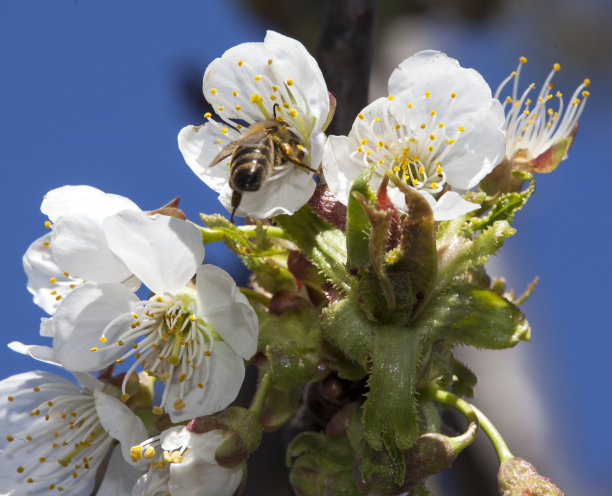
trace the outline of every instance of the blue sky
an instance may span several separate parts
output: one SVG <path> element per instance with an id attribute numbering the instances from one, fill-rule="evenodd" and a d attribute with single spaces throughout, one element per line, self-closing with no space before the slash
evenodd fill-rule
<path id="1" fill-rule="evenodd" d="M 144 209 L 152 209 L 181 194 L 183 208 L 193 221 L 201 210 L 210 213 L 222 210 L 215 197 L 185 165 L 176 145 L 176 135 L 183 125 L 200 123 L 203 109 L 183 98 L 184 74 L 191 75 L 196 88 L 207 64 L 228 48 L 241 42 L 262 40 L 267 27 L 246 13 L 237 2 L 114 0 L 3 0 L 0 4 L 0 159 L 4 211 L 1 296 L 4 303 L 3 342 L 43 343 L 38 334 L 38 322 L 43 313 L 31 301 L 20 259 L 27 246 L 44 231 L 40 202 L 45 191 L 66 184 L 90 184 L 105 191 L 129 196 Z M 607 428 L 611 404 L 608 392 L 612 368 L 612 326 L 609 319 L 612 239 L 607 186 L 612 183 L 612 170 L 609 150 L 611 101 L 605 97 L 611 86 L 610 65 L 586 56 L 566 57 L 567 32 L 550 30 L 536 40 L 516 35 L 518 27 L 528 13 L 515 12 L 514 17 L 502 18 L 482 29 L 443 23 L 437 45 L 466 66 L 478 69 L 494 88 L 513 67 L 519 55 L 530 56 L 526 80 L 542 81 L 554 61 L 565 66 L 556 81 L 567 96 L 585 76 L 592 77 L 592 96 L 580 124 L 580 130 L 570 156 L 554 174 L 538 178 L 537 193 L 517 219 L 518 234 L 504 248 L 504 260 L 514 265 L 505 272 L 510 282 L 519 292 L 534 275 L 541 275 L 540 285 L 523 308 L 534 329 L 529 355 L 534 376 L 550 396 L 556 415 L 550 420 L 562 433 L 576 479 L 602 485 L 609 477 L 611 437 Z M 1 377 L 33 369 L 39 365 L 2 347 L 0 351 Z M 246 274 L 221 245 L 207 247 L 207 261 L 224 267 L 240 279 Z M 536 26 L 526 21 L 525 32 Z"/>

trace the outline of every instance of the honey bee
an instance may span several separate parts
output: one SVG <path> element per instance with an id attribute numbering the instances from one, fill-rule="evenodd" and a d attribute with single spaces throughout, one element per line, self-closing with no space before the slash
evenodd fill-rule
<path id="1" fill-rule="evenodd" d="M 276 110 L 277 104 L 274 108 L 274 119 L 254 123 L 237 139 L 226 145 L 210 163 L 210 168 L 226 158 L 231 156 L 229 164 L 230 171 L 229 184 L 232 190 L 231 204 L 232 210 L 230 219 L 232 223 L 236 211 L 239 206 L 244 192 L 251 192 L 258 191 L 271 177 L 275 168 L 285 163 L 289 162 L 294 166 L 306 171 L 314 173 L 318 172 L 302 162 L 304 154 L 300 149 L 300 140 L 291 128 L 286 124 L 276 119 Z"/>

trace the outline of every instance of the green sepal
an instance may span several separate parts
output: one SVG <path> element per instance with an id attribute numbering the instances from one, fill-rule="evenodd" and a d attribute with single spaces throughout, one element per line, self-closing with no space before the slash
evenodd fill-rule
<path id="1" fill-rule="evenodd" d="M 296 388 L 288 392 L 272 387 L 267 396 L 261 413 L 259 419 L 261 425 L 264 432 L 270 432 L 278 429 L 290 420 L 298 406 L 301 395 L 301 388 Z"/>
<path id="2" fill-rule="evenodd" d="M 218 214 L 207 215 L 200 214 L 201 221 L 213 232 L 209 236 L 214 236 L 225 243 L 231 251 L 238 255 L 243 263 L 255 276 L 257 284 L 266 290 L 272 293 L 282 290 L 296 290 L 297 286 L 294 277 L 287 268 L 287 261 L 288 251 L 284 248 L 278 246 L 266 233 L 261 222 L 257 221 L 255 228 L 255 236 L 251 235 L 230 222 L 224 217 Z M 207 236 L 207 233 L 203 233 L 203 237 Z"/>
<path id="3" fill-rule="evenodd" d="M 321 329 L 325 340 L 344 353 L 350 359 L 361 365 L 364 369 L 368 368 L 369 357 L 373 353 L 375 324 L 369 320 L 361 310 L 358 302 L 352 298 L 347 298 L 333 303 L 323 310 L 321 320 Z"/>
<path id="4" fill-rule="evenodd" d="M 477 382 L 477 376 L 465 365 L 453 357 L 452 360 L 452 369 L 455 380 L 454 380 L 450 391 L 457 396 L 472 398 L 474 395 L 474 388 Z"/>
<path id="5" fill-rule="evenodd" d="M 255 306 L 255 310 L 258 316 L 259 326 L 258 350 L 265 353 L 268 360 L 269 371 L 273 383 L 276 388 L 287 391 L 300 387 L 314 377 L 317 373 L 317 366 L 322 358 L 321 343 L 321 335 L 319 321 L 319 310 L 311 306 L 299 307 L 293 310 L 287 310 L 281 315 L 270 314 L 261 307 Z"/>
<path id="6" fill-rule="evenodd" d="M 389 177 L 404 193 L 408 214 L 402 217 L 400 224 L 400 245 L 392 252 L 387 255 L 388 264 L 386 268 L 387 276 L 393 289 L 397 303 L 397 307 L 392 320 L 396 324 L 403 325 L 412 320 L 428 300 L 433 290 L 437 272 L 437 257 L 434 219 L 432 209 L 423 196 L 397 178 L 394 174 Z"/>
<path id="7" fill-rule="evenodd" d="M 363 496 L 362 492 L 358 490 L 353 482 L 352 469 L 354 452 L 346 436 L 328 436 L 318 433 L 306 432 L 300 434 L 294 438 L 287 451 L 287 466 L 291 467 L 290 482 L 297 496 Z"/>
<path id="8" fill-rule="evenodd" d="M 485 216 L 480 218 L 474 216 L 470 221 L 470 229 L 473 233 L 478 230 L 485 230 L 492 226 L 494 222 L 504 220 L 511 223 L 515 215 L 526 203 L 535 190 L 535 180 L 532 174 L 528 172 L 514 170 L 512 174 L 517 181 L 528 181 L 529 183 L 527 187 L 524 191 L 503 193 L 498 196 L 489 213 Z"/>
<path id="9" fill-rule="evenodd" d="M 368 184 L 373 172 L 373 168 L 366 168 L 353 183 L 349 195 L 347 209 L 346 232 L 347 256 L 347 263 L 350 268 L 363 269 L 371 266 L 369 247 L 371 226 L 370 220 L 362 205 L 362 200 L 360 200 L 358 195 L 353 195 L 356 191 L 365 201 L 374 202 L 375 198 L 374 194 L 368 189 Z"/>
<path id="10" fill-rule="evenodd" d="M 365 437 L 374 449 L 379 450 L 385 445 L 392 455 L 396 445 L 401 450 L 410 448 L 416 440 L 418 433 L 415 385 L 419 356 L 419 335 L 415 329 L 390 325 L 378 325 L 374 339 L 374 351 L 372 356 L 368 386 L 369 390 L 362 417 Z"/>
<path id="11" fill-rule="evenodd" d="M 497 349 L 512 347 L 522 340 L 530 341 L 530 327 L 525 317 L 516 305 L 490 290 L 466 284 L 454 284 L 435 296 L 413 325 L 418 328 L 424 337 L 433 340 L 443 339 L 480 348 Z"/>
<path id="12" fill-rule="evenodd" d="M 400 494 L 402 485 L 404 481 L 405 471 L 405 467 L 403 453 L 393 446 L 394 453 L 392 454 L 384 448 L 379 450 L 374 450 L 364 439 L 356 452 L 355 465 L 355 481 L 360 490 L 367 494 Z"/>
<path id="13" fill-rule="evenodd" d="M 504 220 L 496 221 L 472 240 L 467 237 L 465 232 L 466 224 L 465 217 L 443 223 L 438 236 L 438 277 L 435 285 L 434 292 L 438 292 L 453 281 L 455 277 L 477 266 L 481 265 L 502 246 L 505 240 L 517 231 Z"/>
<path id="14" fill-rule="evenodd" d="M 362 379 L 366 374 L 365 368 L 355 361 L 346 356 L 343 352 L 330 343 L 324 340 L 323 343 L 323 355 L 328 360 L 330 369 L 335 370 L 340 378 L 356 382 Z"/>
<path id="15" fill-rule="evenodd" d="M 291 239 L 317 268 L 326 281 L 347 293 L 350 289 L 353 281 L 346 269 L 346 239 L 343 232 L 335 228 L 313 213 L 308 206 L 304 206 L 292 215 L 278 215 L 273 219 L 284 229 Z"/>

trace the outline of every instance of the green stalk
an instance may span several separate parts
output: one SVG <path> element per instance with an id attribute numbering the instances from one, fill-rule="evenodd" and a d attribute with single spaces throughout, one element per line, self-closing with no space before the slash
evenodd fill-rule
<path id="1" fill-rule="evenodd" d="M 272 386 L 271 378 L 269 374 L 265 373 L 260 381 L 256 392 L 253 398 L 249 411 L 257 417 L 261 415 L 267 396 Z"/>

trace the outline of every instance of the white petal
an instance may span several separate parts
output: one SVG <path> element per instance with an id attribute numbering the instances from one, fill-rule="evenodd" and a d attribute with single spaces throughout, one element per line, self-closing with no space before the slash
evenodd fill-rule
<path id="1" fill-rule="evenodd" d="M 9 349 L 21 354 L 27 355 L 37 360 L 57 366 L 61 366 L 60 363 L 56 360 L 54 352 L 51 347 L 40 345 L 26 345 L 20 342 L 14 341 L 8 344 Z"/>
<path id="2" fill-rule="evenodd" d="M 101 424 L 111 437 L 119 441 L 124 460 L 129 463 L 133 463 L 130 454 L 130 448 L 145 440 L 148 436 L 142 420 L 138 417 L 124 404 L 119 400 L 105 393 L 101 390 L 95 390 L 93 394 L 96 410 Z"/>
<path id="3" fill-rule="evenodd" d="M 236 212 L 237 216 L 250 216 L 260 219 L 282 214 L 290 215 L 307 203 L 314 192 L 316 185 L 310 174 L 296 168 L 294 168 L 283 176 L 275 180 L 268 180 L 259 191 L 243 193 L 241 202 Z M 219 198 L 224 207 L 230 212 L 233 210 L 231 206 L 231 190 L 228 184 L 221 193 Z"/>
<path id="4" fill-rule="evenodd" d="M 480 207 L 480 205 L 468 201 L 464 199 L 457 192 L 449 191 L 441 196 L 433 209 L 434 215 L 434 220 L 439 221 L 452 220 L 457 218 Z"/>
<path id="5" fill-rule="evenodd" d="M 296 86 L 306 97 L 311 112 L 316 118 L 319 123 L 319 129 L 327 117 L 329 110 L 329 94 L 321 71 L 316 61 L 308 52 L 302 44 L 294 39 L 268 30 L 264 42 L 265 46 L 269 48 L 272 53 L 274 62 L 282 66 L 287 78 L 291 78 Z"/>
<path id="6" fill-rule="evenodd" d="M 195 417 L 213 414 L 225 408 L 236 398 L 244 379 L 245 369 L 243 359 L 238 355 L 224 342 L 216 341 L 213 348 L 211 356 L 206 359 L 209 368 L 208 375 L 203 364 L 195 369 L 192 377 L 183 383 L 185 392 L 184 398 L 185 408 L 176 410 L 173 405 L 179 397 L 179 386 L 178 379 L 173 378 L 176 382 L 170 385 L 165 408 L 173 423 L 181 422 Z M 203 383 L 203 388 L 198 387 L 198 383 Z"/>
<path id="7" fill-rule="evenodd" d="M 325 148 L 322 166 L 325 179 L 330 190 L 336 199 L 345 205 L 347 205 L 350 190 L 354 181 L 363 171 L 365 167 L 363 164 L 352 160 L 349 156 L 349 143 L 351 140 L 345 136 L 329 136 Z"/>
<path id="8" fill-rule="evenodd" d="M 128 199 L 117 195 L 107 194 L 88 186 L 67 186 L 48 192 L 40 210 L 48 215 L 53 222 L 53 228 L 51 242 L 54 260 L 61 269 L 76 277 L 99 282 L 120 282 L 131 276 L 126 267 L 107 247 L 102 230 L 102 221 L 108 216 L 122 210 L 141 211 L 138 207 Z"/>
<path id="9" fill-rule="evenodd" d="M 160 435 L 160 443 L 163 450 L 172 451 L 176 450 L 182 447 L 188 446 L 190 438 L 192 434 L 183 426 L 174 426 L 163 431 Z"/>
<path id="10" fill-rule="evenodd" d="M 208 186 L 216 192 L 220 192 L 229 181 L 229 169 L 226 164 L 227 159 L 210 168 L 210 164 L 221 149 L 239 136 L 238 132 L 230 128 L 226 134 L 220 133 L 217 127 L 207 123 L 201 127 L 187 126 L 182 129 L 178 136 L 178 142 L 179 148 L 187 164 L 196 175 Z"/>
<path id="11" fill-rule="evenodd" d="M 125 461 L 122 455 L 120 446 L 116 446 L 113 450 L 100 487 L 96 492 L 96 496 L 116 496 L 129 495 L 139 478 L 144 473 Z"/>
<path id="12" fill-rule="evenodd" d="M 152 291 L 159 294 L 166 292 L 174 293 L 180 291 L 187 282 L 193 277 L 196 267 L 200 265 L 204 257 L 204 248 L 199 230 L 193 225 L 187 222 L 173 217 L 162 215 L 147 216 L 141 213 L 129 211 L 124 211 L 105 219 L 104 230 L 112 251 L 117 254 L 137 277 Z"/>
<path id="13" fill-rule="evenodd" d="M 197 293 L 197 314 L 239 355 L 245 359 L 250 359 L 255 353 L 257 349 L 258 329 L 258 321 L 257 316 L 247 299 L 238 289 L 232 277 L 221 268 L 207 264 L 198 268 L 196 281 Z"/>
<path id="14" fill-rule="evenodd" d="M 23 257 L 23 267 L 28 279 L 27 288 L 34 297 L 34 302 L 49 314 L 53 314 L 60 302 L 71 290 L 70 285 L 79 284 L 81 281 L 71 277 L 66 277 L 53 258 L 51 246 L 51 232 L 35 240 L 29 247 Z"/>
<path id="15" fill-rule="evenodd" d="M 106 335 L 109 342 L 115 342 L 117 337 L 127 326 L 126 322 L 132 322 L 131 317 L 132 307 L 139 302 L 137 297 L 125 287 L 119 284 L 109 284 L 101 285 L 94 283 L 86 283 L 70 293 L 63 302 L 52 319 L 52 323 L 54 336 L 53 347 L 57 360 L 67 369 L 73 371 L 89 371 L 98 370 L 110 364 L 125 352 L 119 346 L 106 351 L 102 348 L 99 352 L 91 352 L 90 349 L 101 346 L 99 340 L 105 327 L 118 316 L 126 315 L 126 319 L 118 321 L 115 326 L 111 327 Z"/>
<path id="16" fill-rule="evenodd" d="M 215 464 L 216 462 L 215 454 L 218 447 L 230 437 L 230 433 L 227 431 L 217 429 L 200 434 L 190 433 L 187 446 L 195 451 L 198 457 L 204 461 L 211 464 Z"/>

